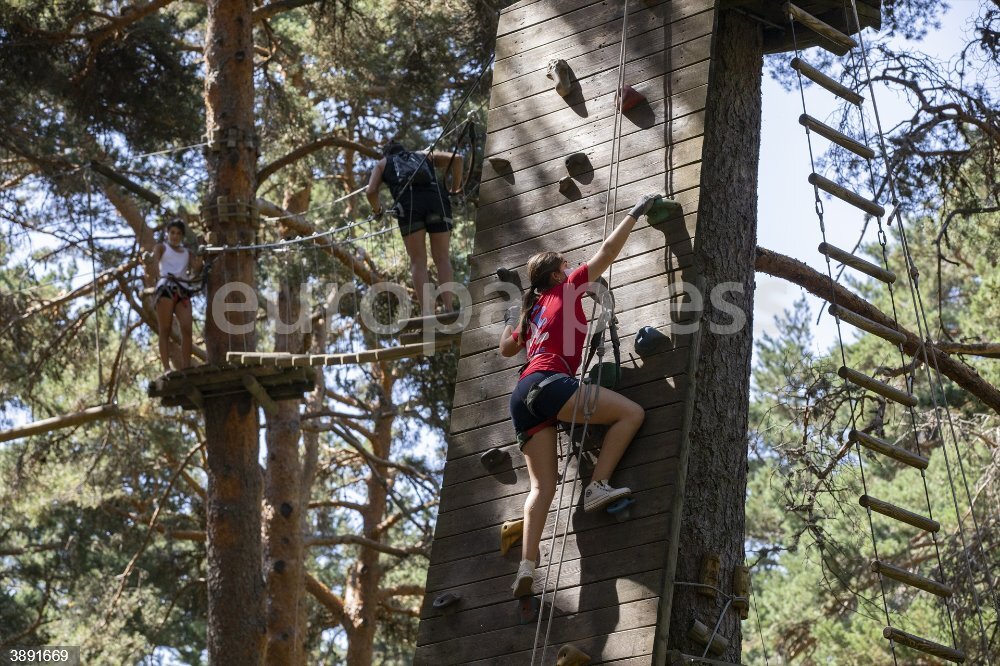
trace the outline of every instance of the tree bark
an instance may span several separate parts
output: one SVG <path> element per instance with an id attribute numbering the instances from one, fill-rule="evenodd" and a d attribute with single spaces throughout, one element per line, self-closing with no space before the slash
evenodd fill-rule
<path id="1" fill-rule="evenodd" d="M 247 393 L 235 397 L 205 400 L 208 495 L 207 512 L 208 646 L 209 662 L 216 665 L 255 666 L 262 662 L 265 635 L 263 578 L 261 574 L 261 508 L 262 480 L 258 460 L 259 452 L 257 407 Z M 208 131 L 236 130 L 242 140 L 206 152 L 209 178 L 206 205 L 209 229 L 224 239 L 236 238 L 238 233 L 252 237 L 256 230 L 252 215 L 227 215 L 231 209 L 213 208 L 223 196 L 227 202 L 253 202 L 255 186 L 256 148 L 244 139 L 254 136 L 252 13 L 252 0 L 207 0 L 205 102 Z M 253 290 L 255 286 L 254 255 L 241 252 L 220 255 L 209 274 L 205 339 L 209 364 L 223 363 L 228 349 L 254 350 L 253 312 L 224 313 L 215 309 L 213 299 L 226 282 L 240 282 Z M 234 331 L 224 324 L 249 324 Z M 234 293 L 226 300 L 236 302 L 242 300 Z"/>
<path id="2" fill-rule="evenodd" d="M 719 11 L 706 111 L 703 165 L 695 250 L 698 271 L 705 281 L 704 304 L 688 462 L 675 582 L 699 583 L 703 557 L 717 555 L 721 563 L 718 587 L 731 594 L 733 568 L 744 564 L 744 505 L 747 470 L 747 442 L 756 230 L 756 199 L 761 113 L 762 39 L 759 25 L 734 11 Z M 692 641 L 687 634 L 696 619 L 713 631 L 726 600 L 702 595 L 696 587 L 674 585 L 668 647 L 700 655 L 705 645 Z M 719 633 L 728 640 L 728 647 L 716 660 L 740 663 L 741 635 L 738 612 L 729 606 L 719 626 Z M 744 314 L 746 320 L 734 333 L 725 330 L 734 323 L 733 306 Z"/>
<path id="3" fill-rule="evenodd" d="M 306 622 L 301 601 L 304 585 L 303 538 L 305 505 L 302 501 L 302 467 L 299 454 L 301 399 L 278 401 L 278 413 L 267 417 L 266 436 L 268 453 L 265 477 L 264 504 L 265 539 L 264 543 L 267 592 L 266 608 L 267 634 L 266 665 L 271 666 L 297 666 L 304 663 L 304 645 Z M 300 298 L 302 277 L 296 266 L 289 266 L 283 271 L 278 294 L 276 319 L 275 352 L 301 353 L 304 332 L 294 325 L 299 319 L 301 308 Z M 285 201 L 285 209 L 299 213 L 308 207 L 309 192 L 308 186 Z"/>
<path id="4" fill-rule="evenodd" d="M 347 666 L 370 666 L 372 659 L 380 596 L 380 588 L 383 572 L 379 563 L 380 553 L 376 549 L 362 546 L 359 550 L 359 557 L 348 573 L 345 595 L 345 612 L 343 622 L 348 638 Z M 363 525 L 363 537 L 380 542 L 384 537 L 379 528 L 386 514 L 388 490 L 392 483 L 391 470 L 386 466 L 369 460 L 370 472 L 367 482 L 367 503 L 362 513 Z M 380 395 L 373 412 L 379 413 L 370 441 L 372 452 L 377 459 L 388 460 L 391 454 L 392 428 L 395 417 L 391 405 L 394 377 L 385 364 L 374 364 L 374 376 L 379 383 Z"/>

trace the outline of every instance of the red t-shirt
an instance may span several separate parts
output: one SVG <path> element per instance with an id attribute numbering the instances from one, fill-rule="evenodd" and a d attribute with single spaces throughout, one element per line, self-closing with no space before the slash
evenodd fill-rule
<path id="1" fill-rule="evenodd" d="M 587 263 L 574 270 L 564 282 L 543 292 L 528 314 L 529 324 L 529 336 L 526 351 L 528 362 L 520 377 L 539 371 L 554 371 L 575 375 L 581 362 L 587 327 L 582 301 L 589 278 Z M 520 331 L 513 331 L 514 340 L 518 341 Z"/>

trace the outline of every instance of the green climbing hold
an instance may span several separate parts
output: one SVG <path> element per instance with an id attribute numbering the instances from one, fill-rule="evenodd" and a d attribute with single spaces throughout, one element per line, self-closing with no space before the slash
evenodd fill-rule
<path id="1" fill-rule="evenodd" d="M 590 369 L 589 376 L 589 382 L 593 384 L 599 382 L 602 388 L 614 389 L 617 385 L 619 380 L 620 370 L 618 366 L 613 362 L 604 362 L 596 364 Z"/>
<path id="2" fill-rule="evenodd" d="M 648 223 L 652 226 L 658 226 L 666 223 L 672 220 L 683 218 L 683 210 L 681 204 L 674 200 L 661 197 L 654 200 L 646 214 Z"/>

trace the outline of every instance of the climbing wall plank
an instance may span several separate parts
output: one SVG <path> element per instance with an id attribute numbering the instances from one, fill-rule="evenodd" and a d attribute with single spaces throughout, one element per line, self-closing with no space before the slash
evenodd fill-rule
<path id="1" fill-rule="evenodd" d="M 612 271 L 623 357 L 621 391 L 647 409 L 643 426 L 616 471 L 613 482 L 632 487 L 636 501 L 629 520 L 620 523 L 604 512 L 582 512 L 583 480 L 566 489 L 558 526 L 554 501 L 543 535 L 540 576 L 552 554 L 554 580 L 560 547 L 552 539 L 568 529 L 546 663 L 552 663 L 560 644 L 571 641 L 599 663 L 631 665 L 651 664 L 667 550 L 668 524 L 686 405 L 691 344 L 689 283 L 694 281 L 694 230 L 697 222 L 704 126 L 716 1 L 712 0 L 522 0 L 501 12 L 486 144 L 487 161 L 484 166 L 471 267 L 472 320 L 462 337 L 446 465 L 417 641 L 415 664 L 522 664 L 530 662 L 535 625 L 521 625 L 510 587 L 520 557 L 519 545 L 501 557 L 498 534 L 503 521 L 520 518 L 530 484 L 524 460 L 515 443 L 507 405 L 524 358 L 503 358 L 496 349 L 507 302 L 498 295 L 495 271 L 500 266 L 517 271 L 526 285 L 525 264 L 532 253 L 548 249 L 562 252 L 571 262 L 587 261 L 605 237 L 606 221 L 618 222 L 643 193 L 662 191 L 682 204 L 685 216 L 660 228 L 638 223 Z M 625 80 L 647 99 L 623 117 L 617 159 L 613 160 L 614 103 L 623 20 L 627 8 Z M 671 335 L 671 347 L 640 359 L 632 350 L 636 331 L 647 324 Z M 564 99 L 545 75 L 549 58 L 567 59 L 575 86 Z M 576 174 L 572 190 L 561 192 L 557 182 L 567 174 L 565 158 L 575 151 L 585 153 L 589 166 Z M 497 446 L 509 455 L 489 471 L 480 462 L 481 454 Z M 588 437 L 580 477 L 586 480 L 599 437 Z M 447 591 L 461 598 L 447 609 L 434 609 L 433 600 Z M 569 479 L 577 478 L 576 460 L 570 462 Z"/>

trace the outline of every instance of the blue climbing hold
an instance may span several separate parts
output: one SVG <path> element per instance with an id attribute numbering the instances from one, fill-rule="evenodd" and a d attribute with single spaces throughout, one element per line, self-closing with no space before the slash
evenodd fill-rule
<path id="1" fill-rule="evenodd" d="M 631 497 L 624 497 L 609 505 L 606 509 L 607 513 L 615 517 L 620 522 L 630 519 L 630 508 L 636 501 Z"/>

